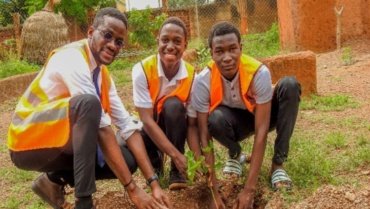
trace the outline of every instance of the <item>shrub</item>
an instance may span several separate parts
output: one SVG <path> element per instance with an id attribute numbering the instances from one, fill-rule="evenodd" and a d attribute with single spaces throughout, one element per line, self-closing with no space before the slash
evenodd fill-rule
<path id="1" fill-rule="evenodd" d="M 148 9 L 137 11 L 139 10 L 132 10 L 128 15 L 128 19 L 131 33 L 130 31 L 129 38 L 131 43 L 137 46 L 146 48 L 151 47 L 156 45 L 156 33 L 159 29 L 161 25 L 164 21 L 167 15 L 163 13 L 160 15 L 153 17 L 151 9 L 147 8 Z"/>

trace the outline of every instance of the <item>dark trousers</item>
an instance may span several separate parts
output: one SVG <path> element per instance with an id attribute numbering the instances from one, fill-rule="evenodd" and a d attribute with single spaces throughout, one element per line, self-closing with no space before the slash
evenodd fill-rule
<path id="1" fill-rule="evenodd" d="M 184 153 L 185 146 L 185 142 L 187 130 L 186 113 L 186 109 L 183 103 L 176 97 L 172 97 L 167 99 L 164 103 L 163 108 L 158 117 L 158 122 L 157 123 L 172 144 L 182 153 Z M 154 143 L 144 130 L 141 133 L 144 140 L 149 157 L 154 168 L 158 172 L 163 172 L 163 154 Z M 171 171 L 178 171 L 174 163 L 171 161 Z M 153 118 L 156 120 L 157 118 Z"/>
<path id="2" fill-rule="evenodd" d="M 46 172 L 50 180 L 59 184 L 68 184 L 75 187 L 75 195 L 77 198 L 89 196 L 96 191 L 95 179 L 104 179 L 115 178 L 115 176 L 106 163 L 103 167 L 98 166 L 96 162 L 96 154 L 98 138 L 98 133 L 101 114 L 101 105 L 99 100 L 93 95 L 80 95 L 70 99 L 70 108 L 69 112 L 70 122 L 70 137 L 66 145 L 62 147 L 56 148 L 39 149 L 27 151 L 15 152 L 11 152 L 11 156 L 12 160 L 16 166 L 22 169 L 42 172 Z M 131 172 L 135 172 L 137 165 L 132 153 L 125 146 L 121 146 L 122 153 Z"/>
<path id="3" fill-rule="evenodd" d="M 289 144 L 294 128 L 297 116 L 300 99 L 301 89 L 300 85 L 294 77 L 285 77 L 279 81 L 274 90 L 272 101 L 272 104 L 270 120 L 270 131 L 276 128 L 277 137 L 276 137 L 274 149 L 273 163 L 280 165 L 287 159 L 289 148 Z M 208 119 L 208 126 L 211 136 L 228 149 L 230 159 L 231 158 L 236 158 L 241 152 L 240 141 L 255 133 L 255 116 L 247 110 L 232 108 L 225 106 L 219 106 L 211 113 Z"/>

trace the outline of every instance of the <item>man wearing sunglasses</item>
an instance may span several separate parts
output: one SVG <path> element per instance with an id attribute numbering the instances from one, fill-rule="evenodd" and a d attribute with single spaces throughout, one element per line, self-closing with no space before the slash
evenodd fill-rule
<path id="1" fill-rule="evenodd" d="M 64 195 L 64 186 L 68 184 L 75 188 L 75 209 L 88 209 L 93 208 L 92 195 L 96 190 L 95 179 L 118 178 L 128 193 L 130 198 L 137 208 L 163 208 L 170 207 L 169 200 L 160 187 L 146 152 L 144 144 L 139 132 L 142 125 L 128 114 L 121 101 L 106 66 L 112 63 L 124 44 L 124 38 L 127 32 L 127 18 L 115 8 L 103 8 L 97 14 L 92 25 L 88 31 L 88 38 L 80 41 L 69 44 L 53 51 L 42 69 L 23 95 L 16 108 L 13 119 L 8 132 L 8 142 L 11 158 L 15 165 L 22 169 L 43 172 L 33 183 L 32 190 L 54 208 L 64 208 L 67 204 Z M 136 185 L 131 175 L 139 166 L 152 190 L 152 197 Z M 113 123 L 118 130 L 116 135 L 111 127 Z"/>

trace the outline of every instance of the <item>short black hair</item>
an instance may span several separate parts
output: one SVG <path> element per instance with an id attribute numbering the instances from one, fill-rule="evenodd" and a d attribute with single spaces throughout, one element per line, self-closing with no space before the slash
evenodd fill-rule
<path id="1" fill-rule="evenodd" d="M 122 21 L 127 29 L 128 27 L 128 21 L 126 16 L 117 9 L 112 7 L 107 7 L 99 10 L 96 15 L 93 22 L 93 27 L 96 28 L 104 23 L 104 16 L 107 16 L 115 18 Z"/>
<path id="2" fill-rule="evenodd" d="M 222 22 L 217 23 L 214 25 L 212 27 L 209 34 L 208 40 L 208 44 L 209 48 L 212 48 L 212 42 L 214 37 L 216 36 L 220 36 L 228 34 L 232 34 L 232 33 L 236 35 L 238 40 L 238 43 L 241 43 L 241 37 L 240 32 L 237 27 L 236 27 L 232 24 L 231 23 L 226 21 L 222 21 Z"/>
<path id="3" fill-rule="evenodd" d="M 161 31 L 164 26 L 168 24 L 174 24 L 182 28 L 184 33 L 185 39 L 186 41 L 188 36 L 188 35 L 185 23 L 179 18 L 174 16 L 170 16 L 172 17 L 169 17 L 164 21 L 159 30 L 159 35 Z"/>

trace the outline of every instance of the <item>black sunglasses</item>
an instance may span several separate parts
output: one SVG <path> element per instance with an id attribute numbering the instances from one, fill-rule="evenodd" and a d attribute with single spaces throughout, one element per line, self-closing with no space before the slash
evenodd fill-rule
<path id="1" fill-rule="evenodd" d="M 97 29 L 102 35 L 105 41 L 108 42 L 109 42 L 113 40 L 113 35 L 112 33 L 108 31 L 104 31 L 99 29 Z M 122 48 L 124 45 L 124 40 L 119 38 L 117 39 L 118 38 L 114 39 L 114 42 L 117 47 Z"/>

